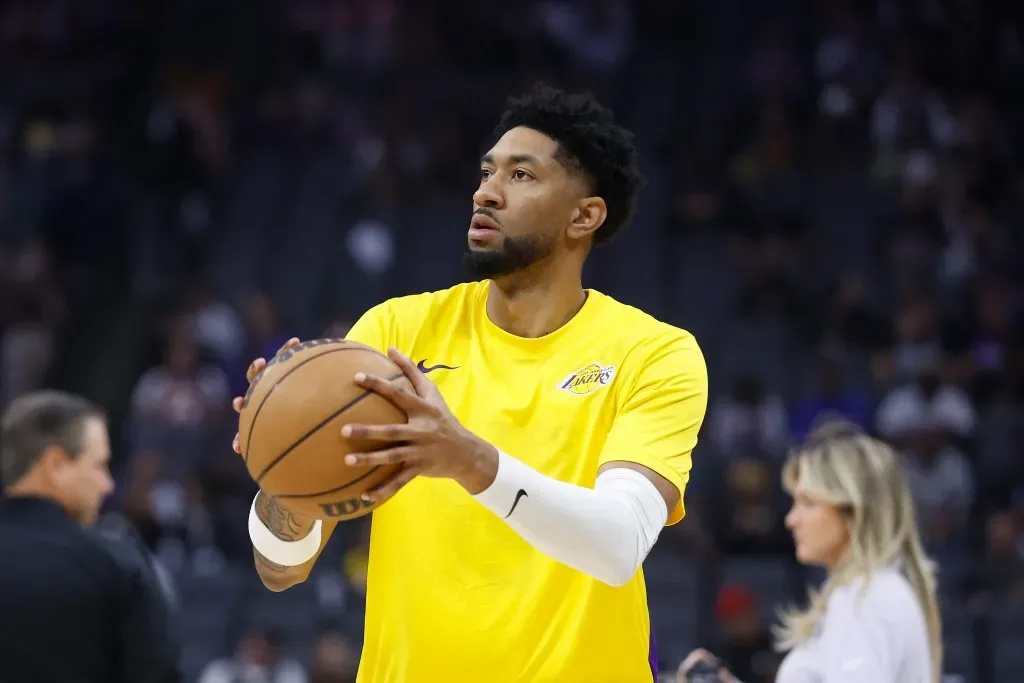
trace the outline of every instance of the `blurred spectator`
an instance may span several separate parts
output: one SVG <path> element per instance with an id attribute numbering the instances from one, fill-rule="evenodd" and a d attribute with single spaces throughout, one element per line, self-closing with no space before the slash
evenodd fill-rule
<path id="1" fill-rule="evenodd" d="M 930 296 L 913 293 L 910 300 L 897 314 L 895 321 L 895 338 L 890 352 L 892 377 L 898 384 L 924 374 L 931 375 L 938 372 L 938 365 L 943 349 L 942 331 L 940 327 L 940 318 L 936 302 Z"/>
<path id="2" fill-rule="evenodd" d="M 0 261 L 0 323 L 0 406 L 5 405 L 16 396 L 40 388 L 54 359 L 56 330 L 67 314 L 63 297 L 56 284 L 49 255 L 40 243 L 28 243 L 7 259 Z"/>
<path id="3" fill-rule="evenodd" d="M 749 87 L 755 101 L 766 104 L 789 105 L 800 101 L 804 91 L 803 66 L 793 48 L 793 41 L 780 24 L 770 23 L 761 28 L 749 58 L 747 78 Z"/>
<path id="4" fill-rule="evenodd" d="M 876 237 L 887 265 L 897 285 L 901 286 L 927 279 L 934 269 L 946 240 L 946 234 L 935 198 L 935 160 L 927 153 L 917 152 L 907 158 L 904 181 L 898 204 L 876 230 Z M 935 313 L 928 308 L 929 302 L 922 300 L 911 303 L 897 331 L 905 335 L 924 335 L 934 331 Z"/>
<path id="5" fill-rule="evenodd" d="M 194 282 L 185 296 L 183 311 L 186 318 L 184 325 L 189 331 L 192 341 L 197 347 L 209 349 L 213 352 L 219 363 L 225 364 L 235 360 L 237 350 L 243 346 L 245 338 L 245 331 L 240 317 L 230 305 L 213 297 L 206 283 L 202 279 Z"/>
<path id="6" fill-rule="evenodd" d="M 819 370 L 816 389 L 809 395 L 798 402 L 794 407 L 791 418 L 791 439 L 796 442 L 802 441 L 812 428 L 823 420 L 836 417 L 844 419 L 865 430 L 869 427 L 871 408 L 868 396 L 847 389 L 844 385 L 841 366 L 836 359 L 826 357 L 821 360 Z"/>
<path id="7" fill-rule="evenodd" d="M 229 410 L 227 380 L 218 366 L 201 361 L 200 352 L 183 329 L 174 328 L 165 351 L 165 363 L 149 370 L 141 377 L 134 391 L 129 425 L 133 456 L 123 469 L 127 482 L 123 492 L 126 511 L 150 546 L 171 566 L 180 567 L 188 551 L 212 543 L 213 528 L 203 503 L 201 473 L 210 467 L 209 448 L 222 431 L 219 426 Z"/>
<path id="8" fill-rule="evenodd" d="M 748 143 L 734 159 L 732 165 L 732 176 L 736 187 L 737 197 L 750 223 L 756 223 L 760 219 L 775 219 L 777 223 L 789 223 L 784 232 L 792 234 L 797 226 L 792 216 L 798 216 L 804 201 L 804 180 L 799 170 L 794 130 L 782 112 L 766 112 Z"/>
<path id="9" fill-rule="evenodd" d="M 977 433 L 975 461 L 977 465 L 979 496 L 983 511 L 1002 508 L 1009 504 L 1012 493 L 1024 478 L 1024 462 L 1019 455 L 1024 439 L 1024 354 L 1015 346 L 1007 358 L 1008 372 L 999 378 L 998 393 L 993 397 L 980 417 Z"/>
<path id="10" fill-rule="evenodd" d="M 305 668 L 295 660 L 281 653 L 281 635 L 274 629 L 254 629 L 245 634 L 240 641 L 232 658 L 217 659 L 209 663 L 198 678 L 198 683 L 308 683 L 310 679 Z"/>
<path id="11" fill-rule="evenodd" d="M 727 191 L 721 161 L 714 157 L 710 144 L 706 142 L 697 149 L 685 149 L 679 156 L 678 162 L 679 169 L 674 175 L 676 185 L 671 209 L 670 224 L 679 234 L 697 234 L 703 231 L 707 233 L 720 226 L 727 213 Z"/>
<path id="12" fill-rule="evenodd" d="M 572 0 L 558 0 L 539 4 L 540 24 L 546 34 L 568 57 L 579 69 L 605 75 L 612 73 L 621 66 L 631 47 L 632 36 L 632 5 L 624 0 L 599 0 L 595 2 L 580 2 Z"/>
<path id="13" fill-rule="evenodd" d="M 876 145 L 883 150 L 908 151 L 919 149 L 937 149 L 952 146 L 956 139 L 956 124 L 940 94 L 930 86 L 922 72 L 919 55 L 910 41 L 905 41 L 896 46 L 890 80 L 874 105 L 872 124 L 872 132 Z"/>
<path id="14" fill-rule="evenodd" d="M 784 513 L 777 496 L 777 486 L 768 467 L 763 461 L 748 459 L 729 463 L 725 472 L 724 500 L 718 501 L 717 515 L 718 521 L 715 536 L 719 541 L 724 552 L 731 554 L 762 554 L 784 552 L 789 546 L 789 536 L 783 526 Z"/>
<path id="15" fill-rule="evenodd" d="M 131 423 L 136 441 L 135 448 L 142 450 L 156 450 L 164 460 L 170 472 L 185 476 L 194 472 L 205 451 L 210 428 L 230 411 L 229 401 L 231 397 L 226 377 L 218 366 L 204 361 L 200 350 L 182 330 L 174 329 L 166 345 L 164 363 L 147 371 L 140 379 L 135 389 L 132 401 Z"/>
<path id="16" fill-rule="evenodd" d="M 750 587 L 740 584 L 729 584 L 720 588 L 715 601 L 715 615 L 719 632 L 719 643 L 713 650 L 720 655 L 732 674 L 740 680 L 751 683 L 772 683 L 778 663 L 778 657 L 774 651 L 771 635 L 759 617 L 757 596 Z"/>
<path id="17" fill-rule="evenodd" d="M 679 556 L 696 559 L 699 563 L 714 561 L 718 556 L 717 540 L 714 533 L 716 529 L 712 528 L 711 524 L 714 520 L 710 519 L 706 508 L 713 507 L 702 499 L 702 494 L 715 495 L 720 493 L 715 489 L 701 491 L 701 483 L 691 480 L 688 490 L 690 495 L 686 502 L 686 515 L 683 522 L 665 528 L 659 538 Z"/>
<path id="18" fill-rule="evenodd" d="M 981 598 L 989 602 L 1010 600 L 1024 603 L 1024 554 L 1019 546 L 1019 534 L 1012 515 L 1006 511 L 992 515 L 988 520 L 986 534 L 986 547 L 984 556 L 975 571 L 973 584 L 976 598 Z"/>
<path id="19" fill-rule="evenodd" d="M 261 357 L 268 360 L 274 357 L 279 349 L 290 338 L 282 330 L 282 324 L 276 304 L 271 297 L 264 292 L 256 290 L 250 293 L 244 303 L 243 312 L 246 331 L 246 344 L 238 349 L 233 362 L 235 371 L 230 374 L 232 396 L 244 395 L 248 385 L 245 376 L 247 366 L 253 360 Z"/>
<path id="20" fill-rule="evenodd" d="M 745 271 L 745 281 L 738 300 L 738 312 L 745 320 L 767 324 L 789 324 L 800 329 L 807 306 L 806 300 L 800 289 L 797 277 L 795 240 L 799 231 L 786 217 L 775 217 L 745 224 L 749 236 L 741 238 L 739 251 Z"/>
<path id="21" fill-rule="evenodd" d="M 369 557 L 370 523 L 359 522 L 355 542 L 348 548 L 343 557 L 342 566 L 343 573 L 349 585 L 360 595 L 365 596 L 367 585 L 367 576 Z"/>
<path id="22" fill-rule="evenodd" d="M 779 396 L 766 393 L 760 379 L 750 373 L 736 377 L 730 395 L 714 402 L 709 412 L 709 437 L 714 443 L 717 451 L 729 459 L 781 455 L 788 444 L 788 426 L 784 403 Z"/>
<path id="23" fill-rule="evenodd" d="M 359 656 L 358 649 L 345 637 L 339 633 L 328 632 L 321 635 L 316 645 L 310 672 L 309 683 L 355 683 L 358 666 Z"/>
<path id="24" fill-rule="evenodd" d="M 818 104 L 821 113 L 836 123 L 848 123 L 848 128 L 853 128 L 853 123 L 868 107 L 881 66 L 878 54 L 868 36 L 869 27 L 863 16 L 859 14 L 855 4 L 840 0 L 821 4 L 822 26 L 814 58 L 816 75 L 820 85 Z"/>
<path id="25" fill-rule="evenodd" d="M 1008 236 L 1005 228 L 999 221 L 995 208 L 982 199 L 967 199 L 964 206 L 947 220 L 947 233 L 940 272 L 946 286 L 952 288 L 962 288 L 968 285 L 978 276 L 989 277 L 1006 269 L 1010 260 L 1008 249 Z"/>
<path id="26" fill-rule="evenodd" d="M 822 346 L 830 352 L 841 352 L 846 349 L 862 352 L 873 352 L 889 341 L 888 322 L 881 313 L 873 308 L 867 300 L 867 287 L 863 275 L 855 271 L 851 271 L 842 275 L 836 284 L 834 293 L 825 304 L 819 318 L 822 330 Z"/>
<path id="27" fill-rule="evenodd" d="M 998 392 L 1006 377 L 1009 363 L 1008 356 L 1019 335 L 1018 328 L 1007 289 L 1004 285 L 988 281 L 980 283 L 974 294 L 973 316 L 968 351 L 971 365 L 974 397 L 979 404 L 984 405 Z"/>
<path id="28" fill-rule="evenodd" d="M 909 488 L 917 506 L 923 540 L 928 550 L 942 561 L 950 564 L 946 568 L 952 572 L 962 570 L 967 548 L 967 526 L 975 495 L 975 480 L 971 465 L 963 453 L 950 440 L 950 430 L 939 415 L 922 415 L 917 422 L 910 422 L 903 434 L 904 452 L 904 464 Z"/>
<path id="29" fill-rule="evenodd" d="M 973 436 L 977 418 L 975 411 L 966 393 L 958 387 L 941 381 L 936 359 L 930 356 L 934 352 L 922 350 L 919 356 L 916 351 L 906 348 L 905 365 L 917 364 L 918 370 L 916 380 L 893 389 L 882 400 L 876 412 L 876 428 L 883 437 L 899 442 L 922 426 L 933 424 L 955 437 L 966 438 Z"/>
<path id="30" fill-rule="evenodd" d="M 27 146 L 43 145 L 31 151 L 50 158 L 54 163 L 47 167 L 47 197 L 38 217 L 41 235 L 57 266 L 57 274 L 68 301 L 69 310 L 76 316 L 84 316 L 108 304 L 108 297 L 123 294 L 129 281 L 131 245 L 130 201 L 111 169 L 104 164 L 99 151 L 100 141 L 96 123 L 87 117 L 72 117 L 61 121 L 40 121 L 38 135 L 28 137 Z"/>

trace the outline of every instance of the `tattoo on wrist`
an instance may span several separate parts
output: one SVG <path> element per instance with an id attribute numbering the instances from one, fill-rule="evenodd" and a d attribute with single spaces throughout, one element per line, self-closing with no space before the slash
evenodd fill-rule
<path id="1" fill-rule="evenodd" d="M 274 498 L 261 492 L 257 495 L 255 506 L 258 517 L 271 532 L 281 540 L 292 541 L 305 537 L 310 531 L 313 523 L 306 522 L 298 518 L 285 508 L 279 505 Z"/>
<path id="2" fill-rule="evenodd" d="M 280 565 L 269 560 L 257 551 L 254 549 L 253 553 L 257 568 L 259 571 L 261 569 L 271 573 L 283 573 L 289 571 L 291 567 Z"/>

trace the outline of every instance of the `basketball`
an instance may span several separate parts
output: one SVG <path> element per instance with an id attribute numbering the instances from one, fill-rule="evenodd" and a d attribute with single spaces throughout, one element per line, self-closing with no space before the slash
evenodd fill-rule
<path id="1" fill-rule="evenodd" d="M 368 514 L 375 505 L 361 500 L 360 495 L 391 478 L 400 466 L 346 466 L 344 456 L 350 452 L 364 452 L 381 446 L 343 437 L 340 430 L 347 423 L 390 424 L 407 422 L 404 412 L 386 399 L 355 384 L 354 375 L 360 371 L 386 378 L 412 390 L 408 379 L 390 359 L 370 347 L 343 339 L 308 340 L 275 356 L 251 384 L 245 396 L 239 422 L 239 446 L 249 472 L 260 488 L 293 512 L 322 519 L 345 520 Z"/>

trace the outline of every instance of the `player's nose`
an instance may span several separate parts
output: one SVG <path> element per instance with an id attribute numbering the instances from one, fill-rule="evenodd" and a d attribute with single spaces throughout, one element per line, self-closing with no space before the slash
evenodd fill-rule
<path id="1" fill-rule="evenodd" d="M 474 208 L 480 208 L 484 207 L 498 209 L 504 208 L 504 196 L 491 182 L 483 182 L 478 188 L 473 196 Z"/>

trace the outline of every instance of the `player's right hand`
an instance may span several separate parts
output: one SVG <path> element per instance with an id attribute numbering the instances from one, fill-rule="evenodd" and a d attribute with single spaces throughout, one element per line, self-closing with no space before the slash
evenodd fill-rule
<path id="1" fill-rule="evenodd" d="M 248 367 L 246 374 L 246 379 L 250 385 L 266 366 L 268 362 L 263 358 L 256 358 Z M 294 347 L 300 343 L 299 338 L 290 338 L 275 354 L 275 356 L 290 348 Z M 244 397 L 239 396 L 232 399 L 232 406 L 236 413 L 240 414 L 243 407 Z M 232 448 L 237 454 L 241 455 L 239 435 L 236 431 L 233 441 Z"/>

